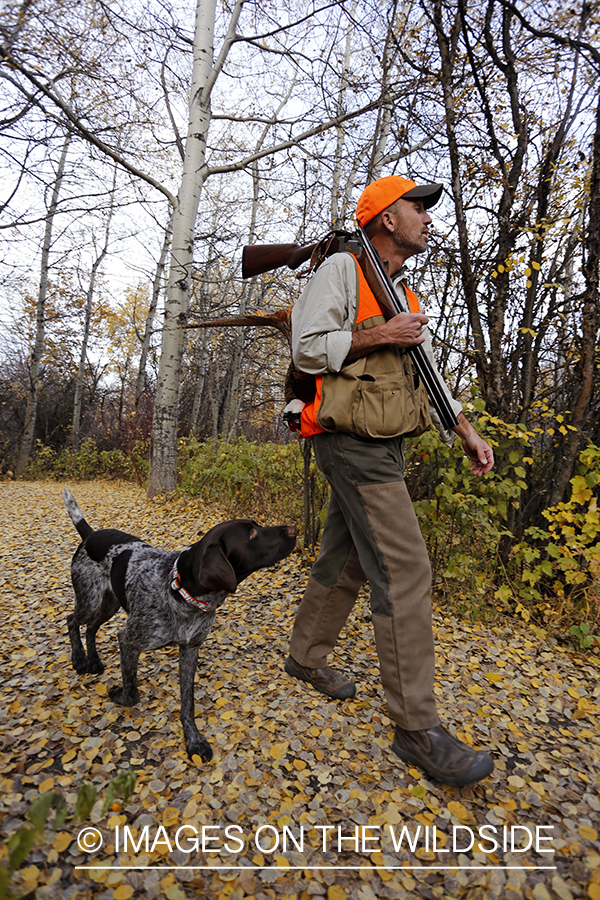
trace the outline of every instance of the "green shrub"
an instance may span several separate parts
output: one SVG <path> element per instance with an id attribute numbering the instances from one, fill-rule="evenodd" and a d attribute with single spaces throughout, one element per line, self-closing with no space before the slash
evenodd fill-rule
<path id="1" fill-rule="evenodd" d="M 499 552 L 503 542 L 513 539 L 508 524 L 511 507 L 518 506 L 521 494 L 526 487 L 524 467 L 528 445 L 528 435 L 518 426 L 507 425 L 487 416 L 477 423 L 478 430 L 494 448 L 498 463 L 489 475 L 480 477 L 473 474 L 460 442 L 456 440 L 452 449 L 444 446 L 436 430 L 430 430 L 408 446 L 406 474 L 414 504 L 431 558 L 435 583 L 473 607 L 488 599 L 501 564 Z"/>
<path id="2" fill-rule="evenodd" d="M 523 539 L 514 545 L 512 551 L 511 589 L 520 601 L 516 609 L 528 620 L 532 606 L 547 621 L 555 624 L 576 619 L 575 631 L 571 630 L 572 635 L 582 635 L 581 648 L 594 646 L 594 635 L 590 641 L 584 639 L 590 632 L 589 622 L 596 626 L 600 621 L 600 518 L 598 514 L 598 499 L 600 492 L 600 448 L 590 443 L 579 456 L 577 474 L 570 480 L 571 494 L 567 501 L 544 510 L 543 515 L 548 524 L 546 528 L 532 527 L 526 530 Z"/>
<path id="3" fill-rule="evenodd" d="M 304 462 L 300 442 L 293 442 L 286 445 L 267 442 L 258 444 L 241 437 L 233 441 L 203 443 L 191 438 L 180 440 L 178 450 L 179 490 L 192 496 L 202 496 L 205 500 L 217 504 L 228 515 L 274 518 L 302 526 L 304 513 L 303 470 Z M 317 514 L 327 502 L 327 490 L 324 480 L 312 462 L 311 473 L 319 485 Z"/>
<path id="4" fill-rule="evenodd" d="M 519 540 L 513 528 L 532 474 L 541 429 L 509 424 L 483 413 L 476 427 L 494 448 L 497 466 L 482 479 L 472 474 L 459 442 L 449 451 L 432 429 L 412 443 L 407 453 L 407 477 L 413 484 L 414 504 L 430 554 L 436 586 L 462 610 L 474 616 L 491 616 L 503 612 L 562 629 L 574 624 L 586 634 L 600 622 L 600 522 L 597 506 L 600 484 L 600 449 L 591 444 L 580 454 L 577 473 L 571 481 L 570 500 L 540 512 L 547 525 L 528 526 Z M 588 648 L 597 648 L 596 641 L 583 641 Z"/>
<path id="5" fill-rule="evenodd" d="M 88 783 L 84 783 L 79 790 L 72 810 L 61 791 L 49 791 L 38 796 L 30 805 L 26 814 L 31 824 L 23 825 L 6 840 L 8 852 L 8 866 L 0 864 L 0 900 L 7 900 L 14 896 L 10 889 L 10 881 L 16 870 L 26 862 L 30 853 L 37 844 L 47 841 L 45 831 L 52 819 L 52 827 L 56 832 L 67 820 L 72 827 L 79 821 L 83 823 L 89 819 L 97 797 L 96 787 Z M 108 783 L 105 797 L 101 811 L 101 817 L 105 816 L 116 799 L 121 796 L 126 803 L 135 790 L 137 775 L 132 771 L 123 769 Z"/>
<path id="6" fill-rule="evenodd" d="M 33 480 L 38 479 L 51 478 L 77 480 L 90 480 L 96 478 L 143 481 L 147 474 L 147 464 L 141 455 L 146 445 L 136 445 L 129 455 L 117 448 L 99 451 L 94 440 L 87 437 L 76 452 L 64 447 L 59 453 L 38 441 L 35 450 L 27 466 L 26 477 Z"/>

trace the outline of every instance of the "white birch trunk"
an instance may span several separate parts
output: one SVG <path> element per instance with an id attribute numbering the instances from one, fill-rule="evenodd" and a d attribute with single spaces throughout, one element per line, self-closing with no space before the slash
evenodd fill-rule
<path id="1" fill-rule="evenodd" d="M 230 27 L 217 63 L 213 67 L 213 43 L 216 0 L 198 0 L 196 12 L 193 67 L 189 111 L 189 120 L 181 182 L 173 212 L 173 232 L 170 267 L 164 321 L 162 345 L 152 429 L 148 497 L 175 490 L 177 474 L 177 440 L 178 408 L 182 358 L 192 275 L 194 229 L 201 190 L 208 173 L 206 163 L 206 141 L 211 119 L 210 102 L 211 91 L 233 39 L 243 0 L 238 0 L 231 18 Z"/>
<path id="2" fill-rule="evenodd" d="M 379 109 L 372 156 L 369 174 L 369 181 L 374 181 L 381 177 L 382 168 L 385 159 L 392 118 L 392 107 L 389 95 L 389 83 L 390 71 L 393 61 L 392 51 L 393 37 L 393 22 L 387 32 L 382 63 L 383 71 L 381 97 L 381 105 Z"/>
<path id="3" fill-rule="evenodd" d="M 341 195 L 340 183 L 342 172 L 345 131 L 344 126 L 340 124 L 337 128 L 337 135 L 331 194 L 331 226 L 335 229 L 342 227 L 345 208 L 341 215 L 339 199 Z M 354 23 L 357 4 L 357 0 L 354 0 L 347 27 L 346 36 L 344 60 L 338 95 L 336 114 L 340 117 L 344 111 L 344 103 L 347 87 L 352 48 L 352 38 L 354 30 Z"/>

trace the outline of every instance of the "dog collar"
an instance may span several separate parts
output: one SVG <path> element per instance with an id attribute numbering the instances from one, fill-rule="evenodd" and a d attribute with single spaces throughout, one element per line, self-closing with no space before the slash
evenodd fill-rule
<path id="1" fill-rule="evenodd" d="M 204 611 L 208 611 L 212 609 L 211 605 L 193 596 L 181 585 L 180 578 L 177 567 L 177 558 L 173 565 L 171 575 L 171 589 L 179 593 L 187 603 L 196 607 Z"/>

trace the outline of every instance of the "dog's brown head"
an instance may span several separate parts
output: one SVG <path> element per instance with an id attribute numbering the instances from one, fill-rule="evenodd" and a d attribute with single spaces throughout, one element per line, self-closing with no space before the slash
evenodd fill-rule
<path id="1" fill-rule="evenodd" d="M 219 524 L 211 529 L 180 558 L 179 567 L 182 583 L 194 597 L 216 590 L 224 590 L 232 594 L 241 582 L 256 570 L 270 566 L 289 555 L 295 547 L 296 537 L 296 526 L 283 525 L 266 527 L 248 519 L 236 519 Z"/>

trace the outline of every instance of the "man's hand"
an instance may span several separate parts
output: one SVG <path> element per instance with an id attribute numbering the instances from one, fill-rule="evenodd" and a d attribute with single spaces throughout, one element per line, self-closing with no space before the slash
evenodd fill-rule
<path id="1" fill-rule="evenodd" d="M 475 428 L 470 424 L 462 412 L 458 415 L 458 425 L 453 429 L 460 438 L 463 445 L 464 451 L 471 461 L 471 469 L 476 475 L 480 476 L 486 474 L 493 468 L 494 462 L 494 456 L 492 448 L 487 443 L 477 432 Z"/>
<path id="2" fill-rule="evenodd" d="M 429 321 L 428 317 L 422 313 L 407 313 L 403 312 L 393 317 L 383 324 L 353 332 L 351 348 L 346 358 L 345 363 L 351 362 L 387 345 L 392 345 L 404 348 L 408 348 L 420 344 L 424 341 L 423 328 Z"/>
<path id="3" fill-rule="evenodd" d="M 423 327 L 429 322 L 429 318 L 422 313 L 401 313 L 389 319 L 381 328 L 384 332 L 387 339 L 387 343 L 404 348 L 406 348 L 420 344 L 425 340 L 423 333 Z"/>

